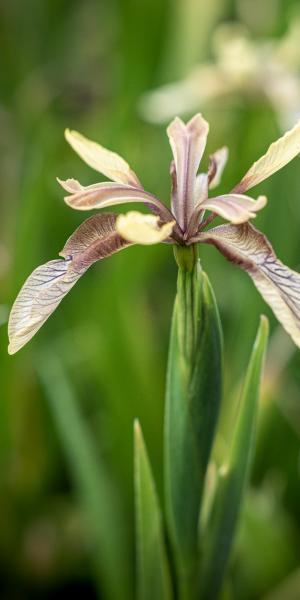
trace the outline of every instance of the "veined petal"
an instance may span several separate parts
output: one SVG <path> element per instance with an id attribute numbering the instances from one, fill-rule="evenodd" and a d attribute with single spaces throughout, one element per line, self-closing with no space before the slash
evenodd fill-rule
<path id="1" fill-rule="evenodd" d="M 127 162 L 117 154 L 90 140 L 77 132 L 66 129 L 65 134 L 65 138 L 77 154 L 91 167 L 115 182 L 141 187 L 141 185 L 136 174 L 131 169 Z"/>
<path id="2" fill-rule="evenodd" d="M 209 157 L 210 161 L 208 174 L 209 188 L 213 189 L 219 185 L 226 164 L 228 159 L 228 148 L 225 146 L 218 150 Z"/>
<path id="3" fill-rule="evenodd" d="M 115 227 L 116 215 L 110 214 L 98 214 L 85 221 L 70 237 L 61 253 L 66 260 L 52 260 L 34 270 L 23 286 L 11 310 L 8 327 L 8 331 L 10 343 L 8 350 L 10 354 L 14 354 L 31 339 L 57 307 L 65 296 L 85 272 L 94 262 L 112 254 L 130 245 L 117 234 Z"/>
<path id="4" fill-rule="evenodd" d="M 195 188 L 195 206 L 201 204 L 208 196 L 208 174 L 206 173 L 201 173 L 196 177 Z"/>
<path id="5" fill-rule="evenodd" d="M 163 241 L 171 235 L 175 221 L 169 222 L 159 226 L 159 217 L 152 215 L 146 215 L 133 210 L 123 215 L 122 214 L 117 217 L 116 225 L 116 229 L 123 238 L 131 242 L 146 245 L 152 245 Z"/>
<path id="6" fill-rule="evenodd" d="M 242 193 L 253 187 L 264 180 L 283 167 L 300 153 L 300 120 L 294 127 L 275 142 L 271 144 L 266 153 L 257 161 L 250 168 L 239 183 L 235 186 L 233 191 L 236 192 Z"/>
<path id="7" fill-rule="evenodd" d="M 252 218 L 256 218 L 256 213 L 266 205 L 268 199 L 264 196 L 259 196 L 257 200 L 254 200 L 246 196 L 238 194 L 226 194 L 228 195 L 223 195 L 213 198 L 209 198 L 200 204 L 199 208 L 206 210 L 210 210 L 227 220 L 235 224 L 240 224 L 245 222 Z"/>
<path id="8" fill-rule="evenodd" d="M 214 245 L 227 259 L 243 268 L 250 276 L 261 295 L 273 311 L 279 321 L 292 338 L 296 345 L 300 348 L 300 274 L 286 267 L 276 256 L 270 243 L 264 235 L 248 223 L 241 225 L 222 225 L 200 234 L 193 241 L 208 243 Z"/>
<path id="9" fill-rule="evenodd" d="M 106 208 L 110 206 L 128 203 L 144 203 L 160 215 L 165 220 L 170 220 L 172 215 L 168 208 L 155 196 L 141 188 L 137 188 L 128 185 L 109 182 L 98 183 L 87 186 L 83 186 L 77 181 L 73 179 L 69 179 L 65 181 L 58 179 L 58 181 L 65 190 L 72 194 L 65 197 L 65 201 L 68 205 L 77 210 L 88 210 Z"/>
<path id="10" fill-rule="evenodd" d="M 203 117 L 198 113 L 186 124 L 177 117 L 172 121 L 167 130 L 168 135 L 174 158 L 177 182 L 176 189 L 176 200 L 174 204 L 175 215 L 181 227 L 184 228 L 187 224 L 191 215 L 195 202 L 195 188 L 196 176 L 198 169 L 206 144 L 209 126 Z"/>

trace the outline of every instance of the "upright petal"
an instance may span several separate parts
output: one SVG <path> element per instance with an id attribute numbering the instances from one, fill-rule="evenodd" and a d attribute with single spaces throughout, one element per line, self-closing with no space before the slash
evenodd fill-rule
<path id="1" fill-rule="evenodd" d="M 118 216 L 116 223 L 116 229 L 123 238 L 133 243 L 136 243 L 144 245 L 150 245 L 159 243 L 169 238 L 172 232 L 175 222 L 174 220 L 170 222 L 160 225 L 159 222 L 159 217 L 152 215 L 146 215 L 135 211 L 131 211 L 126 214 Z"/>
<path id="2" fill-rule="evenodd" d="M 254 200 L 246 196 L 238 194 L 226 194 L 228 195 L 223 195 L 213 198 L 209 198 L 200 204 L 199 208 L 203 210 L 210 210 L 227 220 L 235 224 L 240 224 L 245 222 L 252 218 L 256 218 L 256 213 L 266 205 L 268 199 L 264 196 L 259 196 L 257 200 Z"/>
<path id="3" fill-rule="evenodd" d="M 78 280 L 94 262 L 114 253 L 129 245 L 127 241 L 120 238 L 115 229 L 116 215 L 110 214 L 99 214 L 88 219 L 77 229 L 67 242 L 60 254 L 67 260 L 52 260 L 34 270 L 23 286 L 12 308 L 9 320 L 8 331 L 10 343 L 8 350 L 10 354 L 14 354 L 31 339 L 57 307 L 65 296 Z"/>
<path id="4" fill-rule="evenodd" d="M 212 229 L 199 235 L 196 241 L 212 244 L 229 260 L 244 269 L 251 277 L 255 285 L 278 319 L 298 347 L 300 347 L 300 274 L 286 267 L 276 256 L 270 243 L 264 235 L 248 223 L 241 225 L 223 225 Z"/>
<path id="5" fill-rule="evenodd" d="M 74 150 L 88 165 L 108 178 L 116 182 L 141 187 L 141 185 L 136 174 L 131 169 L 127 162 L 117 154 L 90 140 L 77 132 L 66 129 L 65 134 L 65 138 Z"/>
<path id="6" fill-rule="evenodd" d="M 300 151 L 300 121 L 294 126 L 294 127 L 275 142 L 271 144 L 266 153 L 257 161 L 250 168 L 239 183 L 233 189 L 234 192 L 242 193 L 253 187 L 261 182 L 283 167 L 294 158 Z"/>
<path id="7" fill-rule="evenodd" d="M 209 128 L 208 124 L 200 114 L 196 114 L 186 125 L 177 117 L 172 121 L 167 130 L 174 158 L 177 183 L 173 209 L 180 226 L 184 229 L 188 222 L 194 207 L 195 201 L 195 192 L 196 176 L 205 147 Z"/>
<path id="8" fill-rule="evenodd" d="M 209 188 L 213 189 L 219 185 L 220 183 L 223 172 L 228 159 L 228 148 L 225 146 L 218 150 L 209 157 L 210 161 L 208 173 Z"/>

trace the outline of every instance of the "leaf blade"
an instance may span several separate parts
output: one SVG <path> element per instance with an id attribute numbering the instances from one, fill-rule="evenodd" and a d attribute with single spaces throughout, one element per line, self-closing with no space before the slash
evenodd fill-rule
<path id="1" fill-rule="evenodd" d="M 139 600 L 170 600 L 172 596 L 171 591 L 171 583 L 163 535 L 162 518 L 150 464 L 147 452 L 139 422 L 135 420 L 134 429 L 135 451 L 135 490 L 136 524 L 137 570 L 137 596 Z"/>
<path id="2" fill-rule="evenodd" d="M 219 319 L 213 293 L 206 277 L 198 264 L 196 270 L 191 274 L 179 271 L 177 296 L 175 302 L 172 325 L 168 366 L 164 440 L 165 450 L 165 495 L 168 530 L 175 555 L 182 594 L 191 594 L 194 587 L 195 571 L 198 559 L 198 523 L 204 480 L 220 406 L 222 382 L 222 339 Z"/>
<path id="3" fill-rule="evenodd" d="M 125 516 L 109 472 L 84 419 L 80 409 L 76 391 L 72 385 L 63 364 L 52 349 L 40 351 L 35 360 L 35 364 L 39 378 L 44 388 L 49 407 L 69 469 L 71 479 L 79 497 L 83 510 L 86 515 L 92 546 L 91 557 L 94 569 L 94 575 L 99 597 L 103 596 L 103 590 L 108 600 L 131 599 L 132 595 L 130 576 L 130 561 L 128 557 L 128 545 Z M 114 576 L 117 570 L 118 577 Z"/>
<path id="4" fill-rule="evenodd" d="M 216 492 L 212 507 L 211 513 L 201 539 L 202 559 L 200 573 L 200 597 L 204 600 L 212 600 L 218 597 L 227 564 L 239 513 L 244 490 L 247 482 L 249 469 L 253 450 L 255 422 L 260 383 L 268 335 L 268 320 L 262 316 L 248 366 L 245 382 L 241 398 L 239 413 L 233 437 L 226 464 L 219 471 L 219 478 Z"/>

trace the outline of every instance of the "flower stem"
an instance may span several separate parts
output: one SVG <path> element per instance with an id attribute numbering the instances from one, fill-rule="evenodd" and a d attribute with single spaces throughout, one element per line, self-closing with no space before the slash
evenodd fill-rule
<path id="1" fill-rule="evenodd" d="M 198 258 L 198 251 L 197 246 L 198 245 L 194 244 L 190 246 L 174 245 L 174 253 L 175 259 L 180 270 L 189 272 L 190 274 L 194 268 L 197 262 Z"/>

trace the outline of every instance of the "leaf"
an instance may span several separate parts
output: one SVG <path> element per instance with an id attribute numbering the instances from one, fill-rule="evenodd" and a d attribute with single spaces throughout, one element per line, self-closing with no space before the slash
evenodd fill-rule
<path id="1" fill-rule="evenodd" d="M 261 295 L 273 311 L 278 320 L 289 334 L 296 345 L 300 348 L 300 274 L 288 268 L 278 259 L 270 243 L 264 235 L 248 223 L 241 225 L 225 225 L 214 228 L 198 236 L 196 241 L 212 244 L 229 260 L 244 269 L 250 276 Z"/>
<path id="2" fill-rule="evenodd" d="M 232 441 L 227 460 L 219 472 L 219 478 L 216 492 L 210 515 L 205 529 L 202 533 L 201 540 L 202 559 L 199 578 L 200 584 L 200 591 L 199 596 L 203 600 L 214 600 L 218 597 L 229 555 L 240 509 L 244 490 L 248 479 L 249 468 L 253 451 L 254 441 L 255 420 L 262 372 L 268 333 L 268 322 L 265 317 L 261 317 L 260 324 L 251 355 L 241 399 L 236 423 L 234 427 Z"/>
<path id="3" fill-rule="evenodd" d="M 177 569 L 183 594 L 189 597 L 193 589 L 198 557 L 198 520 L 205 475 L 209 458 L 220 405 L 222 381 L 221 335 L 219 318 L 212 290 L 206 276 L 198 265 L 190 272 L 179 268 L 177 294 L 175 302 L 172 325 L 167 376 L 167 385 L 164 442 L 165 452 L 165 485 L 166 513 L 169 534 L 175 555 Z"/>
<path id="4" fill-rule="evenodd" d="M 94 262 L 110 255 L 128 246 L 130 244 L 121 238 L 115 229 L 116 215 L 107 213 L 93 216 L 80 225 L 68 240 L 60 254 L 67 260 L 53 260 L 35 269 L 25 282 L 15 301 L 10 314 L 8 326 L 8 332 L 10 343 L 8 349 L 9 354 L 14 354 L 20 349 L 32 338 L 58 306 L 62 300 L 79 279 Z"/>
<path id="5" fill-rule="evenodd" d="M 133 243 L 148 245 L 156 244 L 165 240 L 171 235 L 175 222 L 174 220 L 165 224 L 159 225 L 159 216 L 147 215 L 132 210 L 124 215 L 118 215 L 116 223 L 116 229 L 123 238 Z"/>
<path id="6" fill-rule="evenodd" d="M 137 599 L 142 600 L 167 600 L 172 597 L 170 576 L 165 546 L 161 512 L 149 461 L 140 426 L 137 420 L 134 427 L 135 445 L 135 492 L 136 526 L 137 572 Z"/>
<path id="7" fill-rule="evenodd" d="M 256 201 L 246 196 L 239 194 L 227 194 L 212 198 L 209 198 L 200 204 L 198 208 L 202 210 L 210 210 L 227 220 L 235 224 L 239 224 L 256 217 L 256 213 L 266 205 L 267 201 L 266 196 L 259 196 Z"/>
<path id="8" fill-rule="evenodd" d="M 282 168 L 300 153 L 300 121 L 298 121 L 294 127 L 275 142 L 271 144 L 266 153 L 257 161 L 250 168 L 239 183 L 234 187 L 233 192 L 242 193 L 253 187 L 267 178 Z"/>
<path id="9" fill-rule="evenodd" d="M 110 179 L 116 182 L 141 187 L 141 185 L 136 175 L 131 169 L 126 161 L 119 155 L 88 139 L 79 133 L 68 129 L 66 129 L 65 134 L 66 139 L 73 149 L 90 167 L 103 174 Z"/>
<path id="10" fill-rule="evenodd" d="M 53 348 L 48 350 L 41 350 L 35 358 L 34 363 L 45 391 L 51 413 L 68 467 L 70 475 L 80 499 L 83 513 L 87 521 L 89 537 L 92 542 L 90 549 L 90 554 L 94 569 L 99 598 L 103 596 L 109 600 L 131 600 L 132 596 L 130 577 L 130 566 L 131 558 L 128 554 L 128 540 L 126 536 L 126 521 L 122 505 L 119 500 L 119 496 L 113 482 L 111 474 L 108 470 L 82 414 L 79 405 L 79 400 L 63 366 L 63 362 L 56 354 Z"/>
<path id="11" fill-rule="evenodd" d="M 196 114 L 186 125 L 182 120 L 177 117 L 172 121 L 167 130 L 168 135 L 174 158 L 176 173 L 176 195 L 173 199 L 175 214 L 180 226 L 184 228 L 187 224 L 191 215 L 194 206 L 195 196 L 195 186 L 197 170 L 205 148 L 209 128 L 208 124 L 200 114 Z"/>

